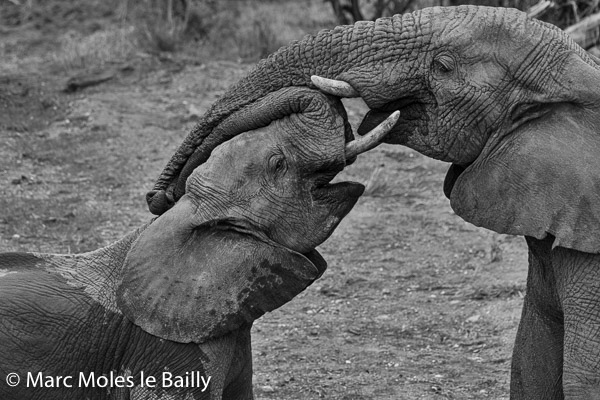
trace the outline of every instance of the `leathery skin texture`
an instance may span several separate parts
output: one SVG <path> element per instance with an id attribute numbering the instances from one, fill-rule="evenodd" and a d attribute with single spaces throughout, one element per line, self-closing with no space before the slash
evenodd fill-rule
<path id="1" fill-rule="evenodd" d="M 222 398 L 251 399 L 251 381 L 250 326 L 207 344 L 177 343 L 150 335 L 126 319 L 117 309 L 113 293 L 120 276 L 126 250 L 141 232 L 137 231 L 117 243 L 95 252 L 72 256 L 49 255 L 22 253 L 6 253 L 0 255 L 0 359 L 0 398 L 8 399 L 207 399 Z M 10 388 L 5 382 L 9 373 L 17 373 L 21 380 L 19 385 Z M 155 377 L 158 383 L 155 388 L 140 385 L 143 377 L 148 383 L 148 377 Z M 173 387 L 161 388 L 163 373 L 173 381 Z M 174 387 L 177 375 L 188 379 L 183 385 L 199 387 Z M 203 381 L 192 382 L 191 371 L 195 377 L 211 378 L 207 386 Z M 109 383 L 105 388 L 106 382 L 101 376 L 109 378 Z M 54 387 L 39 387 L 43 379 L 45 385 Z"/>
<path id="2" fill-rule="evenodd" d="M 600 399 L 600 309 L 597 304 L 600 297 L 600 255 L 581 252 L 559 247 L 552 248 L 553 236 L 544 239 L 526 238 L 529 249 L 529 267 L 526 297 L 513 354 L 511 381 L 511 399 Z"/>

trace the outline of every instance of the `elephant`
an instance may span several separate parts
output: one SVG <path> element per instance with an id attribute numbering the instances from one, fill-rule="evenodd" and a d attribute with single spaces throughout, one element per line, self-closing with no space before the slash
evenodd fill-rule
<path id="1" fill-rule="evenodd" d="M 552 26 L 528 19 L 518 12 L 510 10 L 481 9 L 463 38 L 453 35 L 454 28 L 436 45 L 437 53 L 431 64 L 433 73 L 428 95 L 434 99 L 433 104 L 425 104 L 422 117 L 429 119 L 427 128 L 417 126 L 411 133 L 410 125 L 397 125 L 387 137 L 391 143 L 404 144 L 428 156 L 451 162 L 443 188 L 455 213 L 472 224 L 504 234 L 524 236 L 529 250 L 526 295 L 512 356 L 510 399 L 600 399 L 600 60 L 586 53 L 565 34 Z M 314 77 L 313 81 L 325 91 L 351 97 L 363 95 L 352 82 Z M 359 133 L 376 123 L 400 105 L 406 108 L 407 95 L 395 102 L 370 111 L 363 121 Z M 451 118 L 455 124 L 441 132 L 440 123 Z"/>
<path id="2" fill-rule="evenodd" d="M 512 399 L 600 399 L 600 206 L 600 60 L 586 52 L 558 27 L 528 18 L 525 13 L 512 9 L 469 6 L 429 8 L 410 13 L 323 31 L 282 48 L 261 62 L 212 106 L 183 141 L 146 197 L 151 211 L 159 215 L 174 205 L 183 193 L 185 179 L 193 169 L 207 160 L 215 146 L 232 138 L 221 133 L 221 127 L 233 112 L 243 109 L 283 86 L 309 86 L 340 97 L 362 97 L 370 110 L 357 130 L 360 135 L 398 111 L 401 116 L 384 141 L 409 147 L 429 157 L 451 163 L 443 188 L 457 214 L 470 223 L 501 233 L 525 236 L 529 251 L 527 291 L 513 355 L 510 392 Z"/>
<path id="3" fill-rule="evenodd" d="M 240 131 L 258 121 L 267 122 L 263 127 L 246 131 L 216 148 L 210 160 L 197 168 L 188 178 L 186 191 L 175 207 L 113 244 L 92 252 L 74 255 L 30 253 L 0 253 L 0 399 L 252 399 L 252 366 L 250 330 L 254 320 L 291 300 L 324 273 L 327 263 L 314 248 L 326 240 L 360 197 L 365 186 L 352 182 L 331 183 L 332 179 L 361 153 L 376 145 L 396 121 L 391 120 L 366 138 L 354 141 L 344 118 L 344 110 L 339 100 L 308 88 L 283 88 L 233 116 L 222 129 Z M 273 107 L 279 110 L 278 118 L 271 120 Z"/>

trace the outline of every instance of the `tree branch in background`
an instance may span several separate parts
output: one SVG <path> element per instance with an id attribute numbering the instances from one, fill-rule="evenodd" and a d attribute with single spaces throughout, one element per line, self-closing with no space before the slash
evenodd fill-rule
<path id="1" fill-rule="evenodd" d="M 339 23 L 343 25 L 351 24 L 357 21 L 364 20 L 375 20 L 381 17 L 390 16 L 395 14 L 399 14 L 414 10 L 423 7 L 417 7 L 417 0 L 323 0 L 331 5 L 334 13 Z M 434 1 L 421 1 L 425 5 L 439 5 Z"/>
<path id="2" fill-rule="evenodd" d="M 600 43 L 600 0 L 465 0 L 424 0 L 420 1 L 410 0 L 323 0 L 331 4 L 334 14 L 340 24 L 346 25 L 362 20 L 376 20 L 377 18 L 399 14 L 430 6 L 455 6 L 465 4 L 470 4 L 501 7 L 513 7 L 523 10 L 532 18 L 536 18 L 553 24 L 565 30 L 584 48 L 588 50 Z"/>

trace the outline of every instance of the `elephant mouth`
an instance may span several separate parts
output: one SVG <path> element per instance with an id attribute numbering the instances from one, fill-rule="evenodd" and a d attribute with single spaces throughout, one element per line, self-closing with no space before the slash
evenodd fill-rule
<path id="1" fill-rule="evenodd" d="M 371 109 L 365 116 L 358 129 L 358 135 L 364 135 L 378 125 L 396 113 L 400 116 L 390 128 L 383 142 L 393 144 L 407 144 L 409 137 L 416 133 L 427 135 L 430 119 L 436 119 L 437 102 L 432 93 L 427 90 L 419 89 L 410 93 L 404 93 L 402 97 L 390 101 L 380 106 L 371 105 L 368 100 L 363 98 Z M 353 88 L 351 84 L 342 80 L 325 78 L 313 75 L 310 80 L 319 90 L 332 96 L 350 98 L 361 97 L 360 92 Z"/>
<path id="2" fill-rule="evenodd" d="M 365 189 L 365 186 L 357 182 L 346 181 L 331 183 L 334 178 L 342 171 L 345 165 L 340 165 L 328 171 L 319 175 L 312 190 L 312 197 L 314 202 L 342 210 L 349 206 L 351 208 L 363 193 Z"/>
<path id="3" fill-rule="evenodd" d="M 358 200 L 365 190 L 365 186 L 358 182 L 344 181 L 340 181 L 332 182 L 338 175 L 350 162 L 338 162 L 334 165 L 330 164 L 319 173 L 317 173 L 310 190 L 313 204 L 318 207 L 325 210 L 325 214 L 341 219 L 349 212 Z"/>
<path id="4" fill-rule="evenodd" d="M 315 201 L 319 204 L 329 205 L 332 213 L 337 216 L 345 216 L 363 193 L 365 189 L 364 185 L 356 182 L 337 182 L 332 184 L 331 182 L 345 167 L 353 162 L 359 154 L 363 153 L 381 144 L 386 137 L 397 122 L 400 116 L 399 112 L 392 111 L 361 137 L 354 140 L 350 137 L 346 136 L 343 162 L 325 165 L 321 173 L 317 173 L 317 177 L 312 192 L 313 201 Z"/>
<path id="5" fill-rule="evenodd" d="M 323 185 L 316 186 L 312 191 L 312 196 L 313 204 L 321 209 L 327 216 L 326 220 L 336 221 L 335 225 L 330 226 L 325 230 L 329 230 L 328 235 L 332 232 L 338 222 L 342 220 L 352 209 L 365 190 L 365 186 L 356 182 L 344 181 L 342 182 L 330 183 Z"/>
<path id="6" fill-rule="evenodd" d="M 429 114 L 426 110 L 426 104 L 415 97 L 406 97 L 389 102 L 381 107 L 369 110 L 363 119 L 357 131 L 359 135 L 363 135 L 367 132 L 390 116 L 393 112 L 400 111 L 400 117 L 396 123 L 390 130 L 388 134 L 383 141 L 386 143 L 397 144 L 405 144 L 417 125 L 427 124 L 427 118 Z"/>
<path id="7" fill-rule="evenodd" d="M 352 202 L 352 205 L 363 193 L 366 187 L 362 184 L 357 182 L 347 181 L 332 183 L 315 187 L 313 190 L 313 200 L 318 202 L 333 203 L 348 203 Z"/>
<path id="8" fill-rule="evenodd" d="M 448 170 L 443 184 L 443 191 L 446 197 L 450 199 L 453 188 L 456 182 L 460 176 L 471 164 L 471 163 L 464 165 L 452 164 Z"/>

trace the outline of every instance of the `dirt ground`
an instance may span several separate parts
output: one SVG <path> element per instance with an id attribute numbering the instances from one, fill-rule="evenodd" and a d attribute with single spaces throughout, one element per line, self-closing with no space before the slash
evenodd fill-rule
<path id="1" fill-rule="evenodd" d="M 384 145 L 361 157 L 340 176 L 339 180 L 355 180 L 367 185 L 367 192 L 320 251 L 330 265 L 322 278 L 291 302 L 254 323 L 253 333 L 255 397 L 260 400 L 333 399 L 346 400 L 395 399 L 507 399 L 511 349 L 519 319 L 526 274 L 526 251 L 523 238 L 495 234 L 468 224 L 454 214 L 441 190 L 447 164 L 425 158 L 407 148 Z M 0 76 L 0 178 L 0 250 L 72 253 L 92 250 L 118 239 L 151 218 L 143 199 L 166 162 L 197 118 L 226 88 L 250 70 L 250 64 L 226 61 L 195 60 L 152 55 L 112 67 L 112 80 L 70 93 L 61 92 L 71 75 L 47 73 L 42 58 L 34 60 L 24 69 L 5 68 Z M 20 41 L 34 46 L 40 35 L 24 27 L 2 37 L 5 47 Z M 366 111 L 361 101 L 348 101 L 346 106 L 355 125 Z"/>

